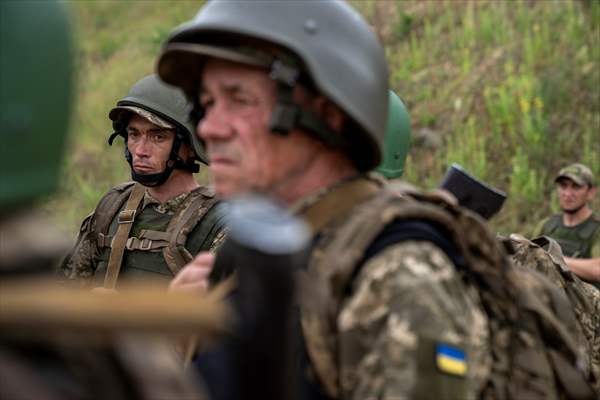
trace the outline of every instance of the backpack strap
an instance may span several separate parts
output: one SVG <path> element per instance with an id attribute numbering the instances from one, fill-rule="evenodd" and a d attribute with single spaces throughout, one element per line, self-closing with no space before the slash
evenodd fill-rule
<path id="1" fill-rule="evenodd" d="M 125 207 L 118 215 L 118 221 L 119 225 L 112 242 L 112 248 L 110 254 L 103 287 L 112 289 L 116 286 L 116 282 L 120 271 L 122 259 L 129 234 L 135 218 L 136 211 L 145 193 L 145 187 L 136 183 L 132 190 Z"/>
<path id="2" fill-rule="evenodd" d="M 590 221 L 579 231 L 578 235 L 580 239 L 587 242 L 591 238 L 600 227 L 600 220 L 596 217 L 593 214 L 590 218 Z"/>
<path id="3" fill-rule="evenodd" d="M 165 261 L 173 274 L 176 275 L 183 266 L 190 262 L 194 258 L 191 254 L 185 247 L 188 235 L 198 224 L 207 213 L 218 201 L 215 197 L 214 193 L 204 186 L 191 193 L 191 194 L 186 200 L 184 205 L 176 215 L 170 221 L 166 231 L 167 244 L 162 250 Z"/>
<path id="4" fill-rule="evenodd" d="M 559 227 L 561 222 L 562 216 L 561 214 L 554 214 L 556 215 L 551 216 L 546 222 L 543 227 L 543 235 L 549 236 L 550 235 Z"/>
<path id="5" fill-rule="evenodd" d="M 111 247 L 111 244 L 113 236 L 108 235 L 109 228 L 116 215 L 123 206 L 129 197 L 134 186 L 135 182 L 127 182 L 114 187 L 106 194 L 102 197 L 93 213 L 93 230 L 96 243 L 99 249 L 106 247 Z"/>

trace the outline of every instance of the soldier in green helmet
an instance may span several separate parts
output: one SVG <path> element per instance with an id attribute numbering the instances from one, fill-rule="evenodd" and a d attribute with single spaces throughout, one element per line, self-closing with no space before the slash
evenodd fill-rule
<path id="1" fill-rule="evenodd" d="M 541 223 L 537 233 L 548 236 L 556 240 L 559 244 L 565 257 L 565 261 L 571 270 L 581 278 L 600 287 L 600 217 L 596 215 L 590 207 L 590 203 L 596 195 L 597 188 L 594 176 L 589 167 L 579 163 L 575 163 L 561 169 L 555 179 L 556 186 L 559 203 L 562 212 L 552 216 Z"/>
<path id="2" fill-rule="evenodd" d="M 166 84 L 155 75 L 150 75 L 138 81 L 108 114 L 115 132 L 109 138 L 110 145 L 117 136 L 125 140 L 125 157 L 130 167 L 133 181 L 122 184 L 112 189 L 102 198 L 94 211 L 83 221 L 76 244 L 61 264 L 61 272 L 67 280 L 74 280 L 97 287 L 114 288 L 119 278 L 130 280 L 157 280 L 168 282 L 197 252 L 213 250 L 223 237 L 223 222 L 215 206 L 217 202 L 211 190 L 198 184 L 192 175 L 200 169 L 196 161 L 206 163 L 204 149 L 196 136 L 191 104 L 179 89 Z"/>

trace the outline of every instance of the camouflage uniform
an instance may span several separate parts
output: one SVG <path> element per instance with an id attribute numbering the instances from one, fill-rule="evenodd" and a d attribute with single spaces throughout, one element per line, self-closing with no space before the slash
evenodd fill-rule
<path id="1" fill-rule="evenodd" d="M 367 261 L 356 279 L 352 296 L 346 300 L 337 320 L 341 343 L 353 344 L 370 343 L 368 347 L 360 345 L 341 355 L 341 390 L 345 399 L 385 399 L 466 396 L 462 398 L 476 398 L 489 372 L 490 364 L 487 319 L 482 309 L 477 292 L 472 286 L 464 283 L 454 265 L 440 249 L 428 242 L 409 241 L 391 246 Z M 447 386 L 442 389 L 444 373 L 437 370 L 434 359 L 428 356 L 436 343 L 448 343 L 462 348 L 466 351 L 468 362 L 468 377 L 445 377 Z"/>
<path id="2" fill-rule="evenodd" d="M 581 280 L 569 270 L 564 261 L 560 247 L 553 239 L 545 237 L 536 238 L 531 241 L 519 235 L 512 234 L 509 239 L 503 238 L 501 239 L 509 242 L 512 249 L 511 257 L 514 265 L 520 268 L 533 269 L 548 277 L 553 284 L 559 287 L 569 300 L 587 343 L 587 354 L 590 368 L 596 378 L 596 389 L 600 391 L 600 292 L 592 286 Z"/>
<path id="3" fill-rule="evenodd" d="M 359 266 L 354 266 L 356 276 L 346 289 L 327 288 L 318 283 L 322 264 L 328 261 L 321 259 L 325 249 L 352 220 L 362 202 L 358 201 L 326 223 L 318 222 L 316 240 L 309 265 L 304 277 L 300 274 L 303 333 L 311 363 L 304 376 L 316 376 L 332 398 L 347 399 L 455 398 L 476 398 L 489 374 L 491 361 L 487 318 L 481 305 L 477 289 L 465 280 L 454 264 L 439 246 L 429 241 L 413 240 L 394 242 L 367 258 Z M 328 308 L 331 298 L 322 294 L 327 293 L 334 297 L 340 295 L 339 289 L 345 291 L 339 309 L 331 315 L 335 338 L 325 339 L 318 315 L 311 315 L 311 310 Z M 307 207 L 313 210 L 333 198 L 348 197 L 344 188 L 355 184 L 351 181 L 336 186 L 308 199 L 298 207 L 301 215 L 307 216 Z M 463 355 L 463 371 L 445 369 L 436 364 L 436 349 L 437 345 L 448 345 Z M 335 342 L 335 354 L 331 359 L 327 359 L 327 340 Z M 375 243 L 384 241 L 393 236 L 383 234 Z M 310 224 L 312 211 L 308 211 L 308 220 Z M 352 252 L 352 242 L 345 251 Z"/>
<path id="4" fill-rule="evenodd" d="M 202 251 L 214 251 L 223 239 L 224 234 L 222 217 L 214 206 L 214 195 L 202 186 L 190 193 L 184 193 L 161 204 L 146 191 L 130 233 L 130 237 L 139 237 L 142 230 L 166 231 L 174 216 L 182 214 L 195 198 L 209 208 L 197 225 L 193 224 L 186 227 L 189 233 L 185 242 L 185 248 L 192 255 Z M 102 285 L 111 248 L 99 245 L 99 237 L 113 236 L 118 226 L 117 216 L 111 218 L 107 233 L 100 236 L 102 229 L 98 225 L 98 218 L 106 219 L 107 206 L 102 200 L 96 210 L 83 221 L 76 244 L 61 263 L 61 272 L 67 280 L 77 280 L 87 285 L 93 282 L 97 285 Z M 175 273 L 165 261 L 161 247 L 150 251 L 138 249 L 125 250 L 121 270 L 121 278 L 137 280 L 160 279 L 167 282 Z M 123 191 L 123 184 L 113 189 L 109 193 Z M 201 205 L 197 212 L 203 211 Z"/>
<path id="5" fill-rule="evenodd" d="M 94 211 L 82 223 L 76 244 L 59 267 L 66 280 L 77 280 L 87 285 L 96 277 L 96 284 L 113 288 L 119 276 L 133 280 L 161 280 L 166 283 L 199 252 L 213 250 L 224 235 L 221 215 L 217 212 L 215 195 L 209 188 L 201 186 L 190 192 L 182 193 L 162 204 L 150 196 L 147 187 L 158 187 L 167 183 L 173 171 L 177 169 L 190 175 L 199 170 L 196 161 L 207 163 L 203 146 L 195 134 L 195 122 L 192 117 L 193 106 L 180 90 L 164 83 L 155 75 L 149 75 L 139 80 L 108 114 L 114 130 L 108 141 L 110 145 L 119 136 L 125 141 L 125 157 L 131 169 L 132 179 L 138 183 L 129 182 L 119 185 L 112 189 L 102 198 Z M 149 174 L 138 173 L 133 166 L 133 157 L 127 145 L 129 121 L 133 115 L 141 117 L 158 128 L 174 132 L 170 150 L 163 171 Z M 180 150 L 185 144 L 193 152 L 184 160 L 180 154 Z"/>
<path id="6" fill-rule="evenodd" d="M 548 236 L 556 240 L 561 247 L 563 254 L 568 257 L 577 258 L 600 258 L 600 217 L 593 214 L 588 218 L 575 226 L 565 226 L 563 222 L 563 213 L 552 216 L 543 221 L 536 229 L 536 236 Z M 579 163 L 574 163 L 561 169 L 555 178 L 555 182 L 565 179 L 569 180 L 580 186 L 586 186 L 593 189 L 596 185 L 594 176 L 589 167 Z"/>

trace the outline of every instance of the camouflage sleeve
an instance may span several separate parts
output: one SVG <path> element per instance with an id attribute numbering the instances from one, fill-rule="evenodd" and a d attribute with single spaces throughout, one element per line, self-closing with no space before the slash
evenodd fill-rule
<path id="1" fill-rule="evenodd" d="M 91 283 L 97 265 L 96 265 L 99 254 L 97 243 L 94 230 L 94 212 L 85 218 L 81 225 L 75 245 L 67 254 L 61 262 L 59 270 L 60 279 L 63 281 L 76 281 L 80 284 L 86 286 Z"/>
<path id="2" fill-rule="evenodd" d="M 387 248 L 366 262 L 355 281 L 353 294 L 343 305 L 337 321 L 340 337 L 340 384 L 344 399 L 371 399 L 392 400 L 409 398 L 474 399 L 489 374 L 491 359 L 489 350 L 487 321 L 475 289 L 464 283 L 453 264 L 441 250 L 429 242 L 406 241 Z"/>

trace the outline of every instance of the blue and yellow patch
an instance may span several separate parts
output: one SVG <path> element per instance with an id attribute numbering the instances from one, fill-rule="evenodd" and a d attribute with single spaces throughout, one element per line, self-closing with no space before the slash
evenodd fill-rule
<path id="1" fill-rule="evenodd" d="M 459 348 L 445 344 L 439 343 L 436 346 L 436 365 L 440 371 L 453 375 L 462 377 L 466 375 L 467 371 L 467 363 L 465 351 Z"/>

